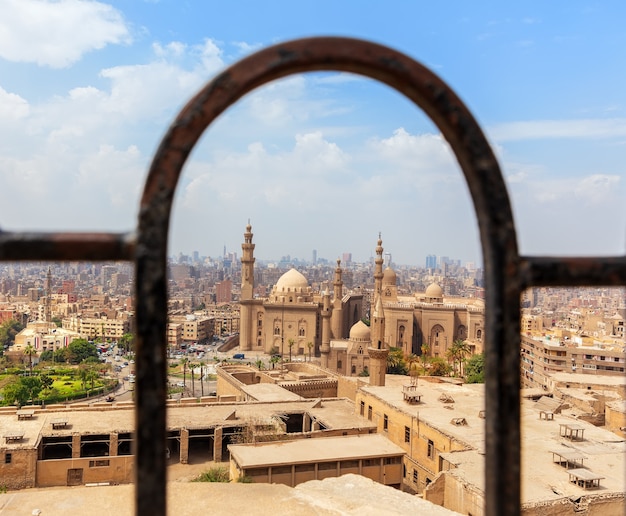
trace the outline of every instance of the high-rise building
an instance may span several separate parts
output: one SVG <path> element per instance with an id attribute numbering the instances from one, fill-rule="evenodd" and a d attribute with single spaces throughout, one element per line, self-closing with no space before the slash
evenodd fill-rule
<path id="1" fill-rule="evenodd" d="M 313 249 L 312 254 L 312 264 L 315 265 L 317 264 L 317 250 L 315 249 Z"/>
<path id="2" fill-rule="evenodd" d="M 437 267 L 437 259 L 436 255 L 428 255 L 426 256 L 426 260 L 425 267 L 428 269 L 436 269 Z"/>

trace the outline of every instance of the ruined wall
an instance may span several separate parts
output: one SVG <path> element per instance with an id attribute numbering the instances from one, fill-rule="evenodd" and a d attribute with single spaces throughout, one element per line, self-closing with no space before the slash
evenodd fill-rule
<path id="1" fill-rule="evenodd" d="M 110 483 L 114 484 L 129 483 L 133 482 L 133 472 L 134 456 L 109 456 L 111 457 L 81 458 L 37 461 L 37 468 L 36 483 L 37 487 L 68 486 L 68 470 L 82 470 L 82 484 L 97 483 Z"/>
<path id="2" fill-rule="evenodd" d="M 8 489 L 19 489 L 35 487 L 36 483 L 36 475 L 37 453 L 37 449 L 6 449 L 2 448 L 0 451 L 0 487 L 5 487 Z M 10 454 L 10 463 L 6 463 L 8 459 L 6 454 Z"/>

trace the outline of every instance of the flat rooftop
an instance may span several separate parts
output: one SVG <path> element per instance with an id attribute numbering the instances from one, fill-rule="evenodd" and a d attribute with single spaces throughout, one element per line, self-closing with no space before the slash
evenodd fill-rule
<path id="1" fill-rule="evenodd" d="M 292 464 L 345 460 L 359 458 L 372 458 L 394 456 L 404 456 L 404 450 L 380 434 L 364 434 L 366 435 L 303 439 L 288 441 L 254 444 L 228 445 L 231 455 L 241 467 L 262 467 L 271 465 Z"/>
<path id="2" fill-rule="evenodd" d="M 376 427 L 373 423 L 355 414 L 354 403 L 346 398 L 332 398 L 332 399 L 268 402 L 196 403 L 181 405 L 169 405 L 167 409 L 167 425 L 170 430 L 185 428 L 192 430 L 220 426 L 236 426 L 244 424 L 248 421 L 262 421 L 277 415 L 292 413 L 308 413 L 330 430 L 335 429 L 361 429 L 366 430 Z M 128 403 L 119 403 L 100 403 L 90 406 L 70 405 L 66 407 L 52 406 L 42 409 L 36 406 L 33 418 L 26 420 L 18 420 L 16 410 L 9 411 L 5 408 L 0 413 L 0 446 L 8 449 L 33 448 L 37 446 L 40 436 L 58 436 L 75 434 L 92 434 L 125 433 L 134 431 L 134 407 Z M 23 439 L 5 444 L 5 436 L 22 432 Z M 52 423 L 61 418 L 66 421 L 66 427 L 54 429 Z"/>
<path id="3" fill-rule="evenodd" d="M 623 493 L 626 489 L 626 441 L 612 432 L 567 415 L 554 414 L 552 420 L 540 419 L 537 403 L 524 399 L 521 404 L 522 436 L 522 503 L 532 503 L 574 497 Z M 420 404 L 410 405 L 403 401 L 402 386 L 409 383 L 408 378 L 387 374 L 385 387 L 363 387 L 364 391 L 369 392 L 406 413 L 419 418 L 421 422 L 437 428 L 443 433 L 467 445 L 469 450 L 440 454 L 444 458 L 458 467 L 450 472 L 484 491 L 484 428 L 485 420 L 479 417 L 479 411 L 484 409 L 484 384 L 456 385 L 444 383 L 431 383 L 423 379 L 419 380 L 417 389 L 422 396 Z M 568 469 L 554 462 L 552 451 L 584 455 L 584 467 L 595 475 L 602 477 L 600 488 L 586 490 L 569 482 Z M 584 429 L 584 439 L 575 441 L 561 436 L 561 425 L 573 425 Z M 468 425 L 456 426 L 450 422 L 452 418 L 465 418 Z M 443 403 L 440 399 L 443 395 L 451 397 L 455 403 Z"/>

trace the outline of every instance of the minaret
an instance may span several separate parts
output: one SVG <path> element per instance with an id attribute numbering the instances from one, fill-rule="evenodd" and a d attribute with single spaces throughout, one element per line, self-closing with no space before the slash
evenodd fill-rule
<path id="1" fill-rule="evenodd" d="M 383 267 L 383 251 L 381 235 L 379 232 L 379 236 L 376 249 L 376 254 L 374 276 L 374 297 L 378 293 L 382 292 Z"/>
<path id="2" fill-rule="evenodd" d="M 333 285 L 333 306 L 331 322 L 332 337 L 336 339 L 340 339 L 344 337 L 343 332 L 343 307 L 342 303 L 343 293 L 342 270 L 340 266 L 341 260 L 337 258 L 337 267 L 335 270 L 335 277 Z"/>
<path id="3" fill-rule="evenodd" d="M 382 300 L 380 292 L 375 292 L 375 304 L 371 316 L 370 331 L 371 329 L 371 345 L 368 349 L 370 369 L 370 385 L 375 386 L 384 386 L 387 364 L 387 359 L 389 352 L 385 343 L 385 320 Z"/>
<path id="4" fill-rule="evenodd" d="M 252 349 L 254 336 L 252 332 L 252 306 L 254 287 L 254 265 L 255 259 L 253 255 L 255 246 L 252 242 L 253 233 L 251 231 L 251 226 L 249 220 L 244 235 L 244 242 L 242 245 L 242 256 L 241 260 L 242 266 L 241 278 L 242 278 L 240 302 L 240 349 L 248 351 Z"/>
<path id="5" fill-rule="evenodd" d="M 327 289 L 323 294 L 322 299 L 323 304 L 321 314 L 322 319 L 321 346 L 321 366 L 328 369 L 328 362 L 330 350 L 331 325 L 330 324 L 331 311 L 330 294 Z"/>

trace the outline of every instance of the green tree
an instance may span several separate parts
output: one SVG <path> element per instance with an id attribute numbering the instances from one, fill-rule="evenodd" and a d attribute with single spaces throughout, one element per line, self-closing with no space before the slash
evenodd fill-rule
<path id="1" fill-rule="evenodd" d="M 0 347 L 3 349 L 14 344 L 15 337 L 24 327 L 20 322 L 14 319 L 11 319 L 6 321 L 0 325 Z"/>
<path id="2" fill-rule="evenodd" d="M 389 347 L 389 353 L 387 359 L 387 374 L 393 374 L 406 375 L 408 371 L 406 362 L 404 356 L 403 350 L 398 347 Z"/>
<path id="3" fill-rule="evenodd" d="M 183 379 L 184 389 L 186 389 L 186 378 L 187 366 L 189 361 L 188 358 L 184 357 L 180 360 L 180 363 L 183 367 Z"/>
<path id="4" fill-rule="evenodd" d="M 28 356 L 29 366 L 29 375 L 32 376 L 32 372 L 33 364 L 32 360 L 33 355 L 37 355 L 37 352 L 35 348 L 30 344 L 28 344 L 23 351 L 23 355 Z"/>
<path id="5" fill-rule="evenodd" d="M 263 370 L 264 368 L 264 364 L 263 360 L 259 358 L 259 359 L 256 360 L 255 365 L 259 371 Z"/>
<path id="6" fill-rule="evenodd" d="M 13 405 L 22 406 L 29 400 L 29 392 L 27 387 L 22 382 L 20 377 L 16 377 L 2 388 L 3 405 Z"/>
<path id="7" fill-rule="evenodd" d="M 94 388 L 95 381 L 99 378 L 98 366 L 96 364 L 84 362 L 79 366 L 78 372 L 79 376 L 83 385 L 83 388 L 87 390 L 87 385 L 89 385 L 88 393 L 89 395 Z"/>
<path id="8" fill-rule="evenodd" d="M 15 377 L 2 389 L 3 403 L 5 405 L 23 405 L 29 401 L 37 398 L 42 389 L 42 383 L 39 377 L 33 376 L 27 377 Z"/>
<path id="9" fill-rule="evenodd" d="M 51 350 L 46 350 L 42 351 L 39 357 L 40 362 L 50 362 L 54 360 L 54 352 Z"/>
<path id="10" fill-rule="evenodd" d="M 68 348 L 59 348 L 53 352 L 53 361 L 57 363 L 64 363 L 68 361 Z"/>
<path id="11" fill-rule="evenodd" d="M 47 390 L 51 388 L 54 382 L 53 378 L 45 374 L 40 374 L 39 378 L 41 382 L 42 388 L 42 390 Z"/>
<path id="12" fill-rule="evenodd" d="M 71 364 L 78 364 L 93 356 L 98 361 L 98 354 L 96 345 L 88 342 L 86 339 L 74 339 L 66 349 L 67 353 L 67 357 Z"/>
<path id="13" fill-rule="evenodd" d="M 422 362 L 422 366 L 425 370 L 426 368 L 427 362 L 429 361 L 430 357 L 429 355 L 430 351 L 430 346 L 427 344 L 423 344 L 421 347 L 421 353 L 420 357 Z"/>
<path id="14" fill-rule="evenodd" d="M 465 361 L 465 357 L 470 354 L 471 351 L 469 346 L 466 341 L 457 338 L 446 352 L 446 358 L 452 361 L 453 366 L 453 370 L 456 374 L 458 363 L 458 370 L 460 375 L 462 375 L 463 363 Z"/>
<path id="15" fill-rule="evenodd" d="M 57 316 L 51 318 L 51 322 L 53 322 L 57 327 L 61 327 L 62 325 L 62 319 Z"/>
<path id="16" fill-rule="evenodd" d="M 449 363 L 445 362 L 447 361 L 441 357 L 433 357 L 430 362 L 430 374 L 433 376 L 446 376 L 450 373 L 452 369 Z"/>
<path id="17" fill-rule="evenodd" d="M 192 384 L 192 396 L 195 396 L 195 369 L 198 365 L 195 363 L 189 363 L 190 372 Z"/>
<path id="18" fill-rule="evenodd" d="M 288 338 L 289 356 L 289 362 L 291 362 L 292 358 L 292 349 L 295 344 L 295 340 L 292 338 L 290 338 L 289 340 Z"/>
<path id="19" fill-rule="evenodd" d="M 126 333 L 120 338 L 119 342 L 119 346 L 127 353 L 133 351 L 134 351 L 134 335 L 131 333 Z"/>
<path id="20" fill-rule="evenodd" d="M 272 369 L 274 369 L 276 364 L 280 362 L 281 358 L 279 355 L 273 354 L 270 359 L 270 363 L 272 364 Z"/>
<path id="21" fill-rule="evenodd" d="M 484 353 L 472 355 L 468 360 L 465 367 L 466 383 L 484 383 L 485 379 L 484 374 Z"/>

